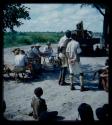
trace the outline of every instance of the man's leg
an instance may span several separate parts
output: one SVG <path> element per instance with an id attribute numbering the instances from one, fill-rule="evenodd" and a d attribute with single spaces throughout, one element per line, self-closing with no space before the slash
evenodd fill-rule
<path id="1" fill-rule="evenodd" d="M 71 87 L 70 85 L 71 89 L 70 87 L 71 90 L 75 90 L 75 87 L 73 85 L 73 76 L 75 75 L 71 74 L 70 75 L 70 79 Z"/>
<path id="2" fill-rule="evenodd" d="M 58 81 L 59 85 L 60 85 L 62 81 L 62 67 L 60 70 L 59 79 L 59 83 Z"/>
<path id="3" fill-rule="evenodd" d="M 79 80 L 80 78 L 80 84 L 81 88 L 80 91 L 84 91 L 85 90 L 84 85 L 84 77 L 83 73 L 80 73 Z"/>
<path id="4" fill-rule="evenodd" d="M 65 78 L 67 70 L 67 67 L 64 67 L 63 70 L 63 77 L 62 75 L 63 79 L 63 83 L 65 83 L 66 85 Z"/>

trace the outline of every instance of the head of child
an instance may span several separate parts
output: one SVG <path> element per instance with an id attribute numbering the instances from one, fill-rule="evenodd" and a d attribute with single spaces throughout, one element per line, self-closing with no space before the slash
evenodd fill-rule
<path id="1" fill-rule="evenodd" d="M 34 93 L 37 97 L 41 97 L 43 94 L 43 89 L 40 87 L 39 87 L 35 89 L 34 92 Z"/>

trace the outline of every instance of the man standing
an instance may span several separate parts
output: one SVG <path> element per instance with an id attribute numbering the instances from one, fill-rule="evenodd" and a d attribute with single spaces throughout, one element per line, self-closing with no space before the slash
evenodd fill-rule
<path id="1" fill-rule="evenodd" d="M 74 30 L 72 33 L 71 31 L 71 36 L 72 40 L 68 43 L 66 50 L 66 55 L 67 53 L 69 67 L 70 75 L 71 86 L 71 90 L 74 90 L 75 88 L 73 85 L 73 77 L 78 74 L 80 74 L 80 78 L 79 76 L 80 80 L 81 89 L 79 90 L 84 91 L 83 82 L 83 74 L 80 67 L 80 61 L 79 54 L 81 53 L 81 49 L 79 44 L 77 40 L 76 32 Z"/>
<path id="2" fill-rule="evenodd" d="M 66 48 L 68 43 L 71 39 L 70 40 L 71 35 L 71 31 L 68 30 L 64 33 L 66 34 L 62 37 L 61 38 L 58 44 L 58 54 L 60 51 L 61 47 L 65 47 L 66 50 Z"/>

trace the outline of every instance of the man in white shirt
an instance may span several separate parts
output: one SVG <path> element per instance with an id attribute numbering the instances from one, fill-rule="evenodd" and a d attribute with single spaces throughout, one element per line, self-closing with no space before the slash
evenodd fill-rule
<path id="1" fill-rule="evenodd" d="M 27 62 L 27 59 L 24 51 L 22 50 L 20 50 L 19 54 L 15 56 L 15 66 L 20 67 L 25 67 Z"/>
<path id="2" fill-rule="evenodd" d="M 20 50 L 16 52 L 15 53 L 15 66 L 13 70 L 16 74 L 15 75 L 16 79 L 20 78 L 19 77 L 19 73 L 22 72 L 22 73 L 25 72 L 26 66 L 28 62 L 27 58 L 25 54 L 24 50 Z"/>
<path id="3" fill-rule="evenodd" d="M 76 42 L 76 33 L 74 30 L 72 33 L 71 31 L 71 36 L 72 40 L 68 43 L 66 50 L 66 55 L 67 53 L 69 67 L 70 75 L 71 86 L 71 90 L 74 90 L 75 88 L 73 85 L 73 76 L 76 76 L 74 75 L 80 74 L 80 79 L 81 91 L 85 90 L 84 89 L 83 84 L 83 75 L 82 71 L 80 67 L 80 61 L 79 54 L 81 53 L 81 49 L 79 44 L 77 40 Z"/>
<path id="4" fill-rule="evenodd" d="M 62 37 L 61 38 L 58 44 L 58 54 L 60 51 L 61 47 L 65 47 L 66 50 L 66 48 L 68 43 L 71 39 L 70 40 L 71 35 L 71 31 L 68 30 L 64 33 L 66 34 Z"/>

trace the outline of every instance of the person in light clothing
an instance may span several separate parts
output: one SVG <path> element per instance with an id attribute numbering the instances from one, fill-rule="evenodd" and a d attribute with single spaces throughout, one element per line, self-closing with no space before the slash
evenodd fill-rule
<path id="1" fill-rule="evenodd" d="M 75 88 L 73 85 L 73 77 L 75 77 L 75 75 L 80 74 L 80 78 L 79 76 L 80 79 L 80 83 L 81 89 L 82 92 L 84 90 L 83 83 L 83 73 L 80 67 L 80 59 L 79 54 L 80 54 L 82 50 L 81 49 L 78 41 L 75 40 L 77 40 L 76 36 L 76 32 L 74 31 L 71 32 L 71 36 L 72 40 L 68 43 L 66 50 L 66 54 L 68 58 L 69 69 L 70 73 L 71 88 L 71 90 L 74 90 Z"/>
<path id="2" fill-rule="evenodd" d="M 61 47 L 65 47 L 66 50 L 67 45 L 71 39 L 70 36 L 71 38 L 71 31 L 68 30 L 66 31 L 64 36 L 60 38 L 58 45 L 58 54 L 60 51 Z"/>
<path id="3" fill-rule="evenodd" d="M 62 47 L 60 50 L 59 57 L 61 61 L 61 66 L 59 80 L 59 85 L 63 85 L 66 84 L 65 79 L 67 69 L 68 65 L 67 57 L 66 54 L 65 47 Z"/>
<path id="4" fill-rule="evenodd" d="M 16 74 L 18 76 L 14 76 L 18 79 L 19 77 L 19 73 L 21 72 L 25 72 L 27 63 L 28 63 L 27 57 L 26 56 L 24 50 L 18 50 L 20 51 L 16 51 L 15 54 L 15 66 L 13 70 Z"/>

